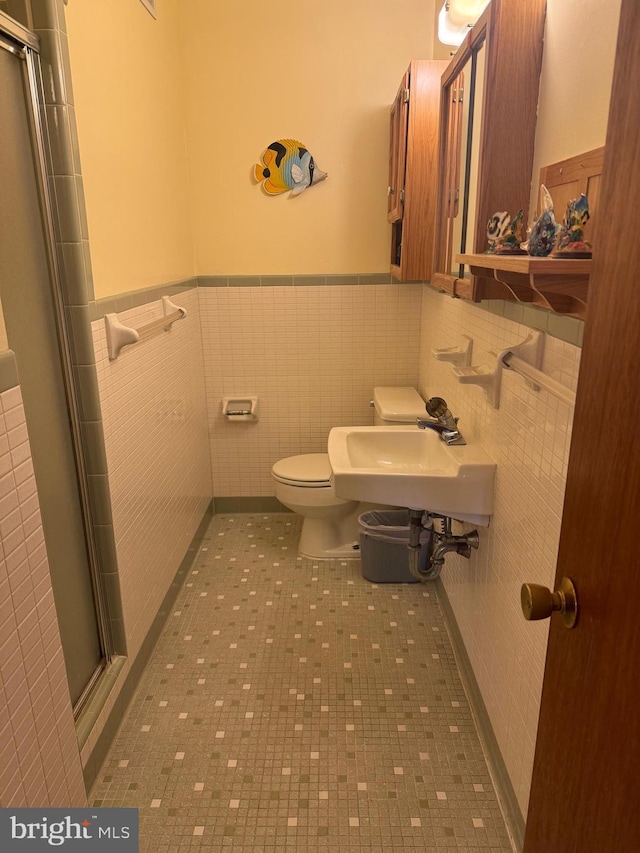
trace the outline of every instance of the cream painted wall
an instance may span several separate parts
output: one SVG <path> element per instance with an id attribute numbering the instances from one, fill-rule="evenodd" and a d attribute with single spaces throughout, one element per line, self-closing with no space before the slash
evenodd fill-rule
<path id="1" fill-rule="evenodd" d="M 194 274 L 187 192 L 187 179 L 183 111 L 183 88 L 177 33 L 179 0 L 158 0 L 158 20 L 154 19 L 138 0 L 70 0 L 66 13 L 80 149 L 84 181 L 96 298 L 187 278 Z"/>
<path id="2" fill-rule="evenodd" d="M 388 106 L 408 59 L 429 57 L 434 49 L 434 0 L 400 0 L 396 3 L 328 0 L 317 17 L 289 14 L 272 23 L 258 4 L 240 14 L 232 3 L 215 7 L 206 0 L 159 0 L 157 22 L 137 0 L 71 0 L 66 12 L 97 298 L 190 276 L 195 270 L 202 274 L 267 274 L 373 272 L 387 268 L 389 232 L 385 219 Z M 620 0 L 549 0 L 532 196 L 534 206 L 540 166 L 603 144 Z M 299 196 L 267 197 L 249 176 L 263 148 L 276 137 L 294 135 L 305 141 L 330 178 Z M 183 117 L 186 107 L 190 173 L 188 202 Z M 560 33 L 572 33 L 569 50 Z"/>
<path id="3" fill-rule="evenodd" d="M 431 58 L 433 46 L 433 0 L 327 0 L 313 9 L 301 6 L 268 6 L 261 2 L 213 4 L 207 0 L 181 0 L 181 35 L 185 65 L 190 184 L 197 274 L 279 274 L 379 272 L 388 269 L 390 232 L 386 220 L 386 190 L 388 179 L 388 112 L 402 75 L 412 58 Z M 303 140 L 329 178 L 293 199 L 289 193 L 269 198 L 250 176 L 265 146 L 281 136 Z"/>
<path id="4" fill-rule="evenodd" d="M 540 167 L 604 145 L 605 141 L 620 7 L 620 0 L 547 0 L 547 12 L 532 185 L 531 212 L 537 207 Z M 565 211 L 556 211 L 559 216 Z"/>
<path id="5" fill-rule="evenodd" d="M 433 59 L 449 60 L 455 51 L 454 47 L 441 43 L 438 38 L 438 24 L 439 14 L 445 0 L 436 0 L 434 7 L 434 26 L 433 49 Z"/>

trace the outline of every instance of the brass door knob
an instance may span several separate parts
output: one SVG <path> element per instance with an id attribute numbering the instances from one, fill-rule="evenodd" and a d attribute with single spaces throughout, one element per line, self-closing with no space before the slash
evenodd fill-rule
<path id="1" fill-rule="evenodd" d="M 521 605 L 525 619 L 531 621 L 549 618 L 554 611 L 560 611 L 565 628 L 573 628 L 576 622 L 578 609 L 576 591 L 573 583 L 568 577 L 563 577 L 557 590 L 553 592 L 546 587 L 535 584 L 523 584 L 521 591 Z"/>

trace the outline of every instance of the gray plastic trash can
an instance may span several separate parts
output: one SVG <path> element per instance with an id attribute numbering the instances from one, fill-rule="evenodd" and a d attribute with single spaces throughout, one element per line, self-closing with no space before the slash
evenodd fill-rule
<path id="1" fill-rule="evenodd" d="M 409 557 L 408 552 L 410 516 L 408 510 L 387 510 L 383 511 L 368 511 L 359 516 L 361 567 L 363 576 L 370 581 L 377 583 L 412 583 L 417 581 L 409 571 Z M 431 549 L 432 529 L 424 528 L 421 534 L 421 543 L 420 568 L 424 571 L 427 567 Z"/>

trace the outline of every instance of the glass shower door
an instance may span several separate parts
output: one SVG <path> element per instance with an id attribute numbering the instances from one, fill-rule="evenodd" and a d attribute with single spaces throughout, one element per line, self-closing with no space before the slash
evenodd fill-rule
<path id="1" fill-rule="evenodd" d="M 39 182 L 38 159 L 34 149 L 25 51 L 17 41 L 4 35 L 0 18 L 0 294 L 9 345 L 16 357 L 56 609 L 72 703 L 76 708 L 104 666 L 105 659 L 83 509 L 70 406 L 63 345 L 59 334 L 51 262 Z"/>

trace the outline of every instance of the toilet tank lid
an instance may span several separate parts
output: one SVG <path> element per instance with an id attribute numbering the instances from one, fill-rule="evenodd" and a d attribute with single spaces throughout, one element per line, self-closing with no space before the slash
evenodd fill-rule
<path id="1" fill-rule="evenodd" d="M 379 416 L 386 421 L 402 423 L 412 423 L 418 418 L 425 416 L 425 403 L 423 399 L 414 387 L 376 386 L 373 390 L 373 397 L 374 405 Z"/>

